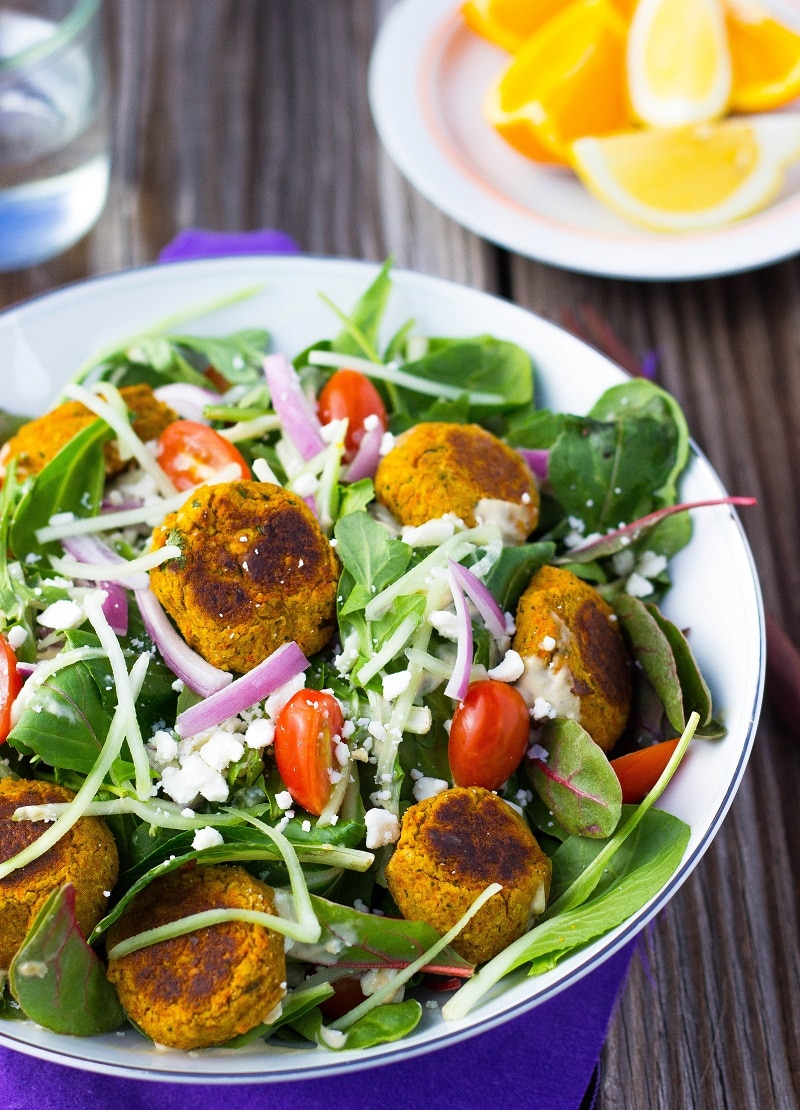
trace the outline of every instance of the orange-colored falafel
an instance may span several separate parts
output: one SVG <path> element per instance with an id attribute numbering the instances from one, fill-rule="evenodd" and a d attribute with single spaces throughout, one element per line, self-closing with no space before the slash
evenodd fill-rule
<path id="1" fill-rule="evenodd" d="M 258 924 L 235 920 L 214 925 L 109 960 L 108 976 L 130 1018 L 154 1041 L 167 1046 L 187 1050 L 222 1044 L 264 1022 L 286 994 L 286 972 L 283 936 Z M 221 908 L 245 909 L 275 914 L 272 890 L 239 866 L 223 865 L 186 868 L 153 881 L 135 897 L 118 921 L 109 930 L 107 941 L 109 952 L 119 942 L 141 932 L 195 913 Z"/>
<path id="2" fill-rule="evenodd" d="M 12 457 L 16 457 L 16 473 L 19 480 L 40 472 L 70 440 L 86 427 L 99 418 L 78 401 L 68 401 L 40 417 L 23 425 L 16 434 L 0 450 L 0 474 L 4 474 L 6 465 Z M 170 422 L 177 420 L 177 414 L 156 398 L 151 387 L 145 384 L 121 388 L 120 393 L 127 407 L 134 417 L 132 426 L 137 435 L 145 442 L 157 438 Z M 120 460 L 116 444 L 112 439 L 104 448 L 107 478 L 120 473 L 128 466 Z"/>
<path id="3" fill-rule="evenodd" d="M 525 660 L 525 673 L 518 685 L 529 705 L 533 706 L 538 698 L 551 705 L 557 716 L 574 716 L 603 751 L 610 750 L 622 734 L 628 719 L 632 689 L 630 657 L 612 609 L 593 587 L 565 569 L 546 565 L 535 574 L 519 601 L 516 616 L 516 631 L 512 646 Z"/>
<path id="4" fill-rule="evenodd" d="M 115 841 L 104 820 L 94 817 L 84 817 L 79 820 L 56 844 L 40 857 L 0 880 L 0 969 L 8 969 L 35 916 L 52 891 L 67 883 L 75 886 L 76 919 L 86 937 L 106 910 L 109 893 L 117 880 L 119 863 Z M 0 781 L 0 861 L 10 859 L 36 840 L 48 827 L 45 822 L 11 821 L 17 807 L 70 802 L 75 794 L 61 786 L 41 781 L 5 778 Z"/>
<path id="5" fill-rule="evenodd" d="M 480 787 L 453 788 L 411 806 L 405 813 L 397 847 L 385 869 L 390 892 L 405 919 L 424 921 L 442 934 L 451 929 L 489 883 L 500 882 L 504 889 L 488 900 L 457 937 L 451 946 L 468 961 L 478 964 L 490 959 L 531 927 L 535 918 L 543 912 L 549 892 L 551 864 L 523 819 L 500 797 Z"/>
<path id="6" fill-rule="evenodd" d="M 236 673 L 248 672 L 281 645 L 294 640 L 305 654 L 313 654 L 326 645 L 335 629 L 339 566 L 334 551 L 309 507 L 295 494 L 269 482 L 238 481 L 199 488 L 176 513 L 168 515 L 152 536 L 155 550 L 171 542 L 181 547 L 181 558 L 167 561 L 150 572 L 151 588 L 180 629 L 187 642 L 213 665 Z"/>
<path id="7" fill-rule="evenodd" d="M 463 425 L 439 422 L 420 423 L 399 437 L 395 446 L 381 461 L 375 477 L 376 497 L 402 524 L 417 526 L 451 512 L 460 518 L 469 528 L 484 520 L 496 518 L 500 507 L 507 541 L 521 543 L 534 529 L 538 521 L 540 499 L 534 476 L 518 452 L 478 425 Z"/>

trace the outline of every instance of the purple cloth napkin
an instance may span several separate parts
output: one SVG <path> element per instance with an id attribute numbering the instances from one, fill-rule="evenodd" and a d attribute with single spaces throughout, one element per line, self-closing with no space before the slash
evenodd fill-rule
<path id="1" fill-rule="evenodd" d="M 449 1110 L 453 1107 L 474 1108 L 510 1103 L 539 1110 L 579 1110 L 592 1080 L 617 997 L 624 982 L 636 942 L 631 942 L 589 975 L 529 1013 L 454 1046 L 420 1056 L 411 1061 L 337 1077 L 288 1083 L 236 1085 L 232 1093 L 238 1110 L 363 1110 L 378 1105 L 389 1110 Z M 93 1110 L 114 1106 L 118 1110 L 218 1110 L 223 1089 L 211 1084 L 184 1085 L 121 1079 L 89 1073 L 34 1059 L 0 1047 L 0 1106 L 5 1110 Z M 242 233 L 224 233 L 195 229 L 182 232 L 160 255 L 161 262 L 216 256 L 261 253 L 298 253 L 299 248 L 287 234 L 269 229 Z"/>

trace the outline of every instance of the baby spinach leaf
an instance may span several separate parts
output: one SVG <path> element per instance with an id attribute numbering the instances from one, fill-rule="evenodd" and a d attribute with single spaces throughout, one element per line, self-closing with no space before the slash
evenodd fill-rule
<path id="1" fill-rule="evenodd" d="M 29 1019 L 54 1032 L 79 1036 L 90 1036 L 117 1029 L 124 1022 L 124 1013 L 115 992 L 106 977 L 103 964 L 85 941 L 75 918 L 75 889 L 71 883 L 52 892 L 38 913 L 22 946 L 13 959 L 10 969 L 10 983 L 13 994 Z"/>
<path id="2" fill-rule="evenodd" d="M 330 349 L 339 353 L 378 360 L 378 337 L 380 327 L 391 290 L 391 281 L 390 272 L 393 261 L 391 257 L 385 261 L 378 274 L 356 303 L 348 316 L 335 309 L 343 323 L 343 328 L 330 344 Z"/>
<path id="3" fill-rule="evenodd" d="M 529 584 L 531 578 L 542 566 L 551 561 L 555 552 L 555 544 L 548 542 L 539 542 L 510 547 L 504 546 L 499 558 L 492 567 L 485 580 L 485 584 L 501 608 L 505 612 L 514 612 L 520 597 Z"/>
<path id="4" fill-rule="evenodd" d="M 262 361 L 270 339 L 269 332 L 262 329 L 251 328 L 231 333 L 223 337 L 202 337 L 185 335 L 169 336 L 169 343 L 183 350 L 202 356 L 202 360 L 221 374 L 230 384 L 248 384 L 260 381 L 263 377 Z M 209 388 L 209 381 L 204 378 L 205 388 Z"/>
<path id="5" fill-rule="evenodd" d="M 654 491 L 663 486 L 673 471 L 678 433 L 674 425 L 647 415 L 606 422 L 574 416 L 565 417 L 564 429 L 549 452 L 548 481 L 565 514 L 583 522 L 585 534 L 602 533 L 643 516 L 656 507 L 657 501 Z"/>
<path id="6" fill-rule="evenodd" d="M 422 1006 L 415 999 L 408 999 L 401 1003 L 391 1003 L 375 1007 L 355 1022 L 343 1035 L 336 1030 L 328 1031 L 324 1025 L 319 1009 L 312 1010 L 292 1021 L 291 1026 L 305 1038 L 334 1051 L 366 1048 L 400 1039 L 412 1031 L 419 1022 L 422 1012 Z"/>
<path id="7" fill-rule="evenodd" d="M 22 559 L 31 553 L 61 553 L 60 545 L 55 542 L 42 546 L 36 539 L 36 530 L 46 525 L 52 516 L 59 513 L 72 512 L 78 517 L 96 516 L 103 493 L 105 481 L 105 464 L 103 447 L 113 434 L 103 420 L 97 420 L 86 426 L 69 441 L 40 472 L 27 489 L 17 507 L 10 526 L 9 543 L 17 558 Z"/>
<path id="8" fill-rule="evenodd" d="M 507 441 L 514 446 L 532 449 L 550 449 L 563 429 L 565 417 L 564 413 L 555 413 L 547 409 L 535 409 L 531 406 L 525 406 L 507 415 Z"/>
<path id="9" fill-rule="evenodd" d="M 647 414 L 662 422 L 672 424 L 676 432 L 673 465 L 655 495 L 665 504 L 670 504 L 677 500 L 677 481 L 688 461 L 690 448 L 688 427 L 680 405 L 673 397 L 650 380 L 639 377 L 610 388 L 603 393 L 588 414 L 593 419 L 604 421 L 619 419 L 630 419 Z"/>
<path id="10" fill-rule="evenodd" d="M 342 487 L 338 511 L 339 518 L 365 509 L 368 504 L 374 500 L 375 496 L 374 484 L 372 479 L 366 478 L 346 486 Z"/>
<path id="11" fill-rule="evenodd" d="M 604 753 L 576 721 L 558 718 L 548 722 L 542 732 L 540 743 L 548 752 L 547 760 L 535 759 L 530 761 L 529 774 L 537 793 L 563 829 L 572 834 L 585 837 L 600 838 L 609 836 L 617 825 L 621 811 L 622 795 L 620 784 Z"/>

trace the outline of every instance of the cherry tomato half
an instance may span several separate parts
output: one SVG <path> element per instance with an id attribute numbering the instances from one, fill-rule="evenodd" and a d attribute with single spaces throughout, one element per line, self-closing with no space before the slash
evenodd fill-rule
<path id="1" fill-rule="evenodd" d="M 479 786 L 491 790 L 497 789 L 519 765 L 527 748 L 530 723 L 528 708 L 522 696 L 516 688 L 499 681 L 488 679 L 471 684 L 463 701 L 454 713 L 449 737 L 448 754 L 454 780 L 457 786 Z"/>
<path id="2" fill-rule="evenodd" d="M 250 478 L 250 470 L 244 458 L 235 446 L 210 427 L 193 421 L 179 420 L 169 424 L 159 438 L 156 453 L 159 464 L 178 490 L 185 490 L 213 477 L 226 467 L 235 464 L 239 467 L 241 479 Z"/>
<path id="3" fill-rule="evenodd" d="M 274 743 L 274 752 L 278 771 L 293 799 L 310 813 L 319 816 L 330 798 L 333 788 L 329 771 L 338 767 L 335 755 L 336 740 L 341 737 L 344 721 L 339 703 L 332 695 L 322 692 L 304 689 L 295 694 L 282 709 L 277 719 Z"/>
<path id="4" fill-rule="evenodd" d="M 355 454 L 365 433 L 364 422 L 371 415 L 377 416 L 384 432 L 387 426 L 387 417 L 383 402 L 373 383 L 362 374 L 350 369 L 343 369 L 334 373 L 322 389 L 318 399 L 318 416 L 323 424 L 335 419 L 348 418 L 348 427 L 345 439 L 345 461 L 350 461 Z"/>
<path id="5" fill-rule="evenodd" d="M 17 669 L 17 659 L 15 653 L 5 638 L 0 637 L 0 743 L 5 741 L 11 729 L 11 708 L 15 699 L 24 685 Z"/>

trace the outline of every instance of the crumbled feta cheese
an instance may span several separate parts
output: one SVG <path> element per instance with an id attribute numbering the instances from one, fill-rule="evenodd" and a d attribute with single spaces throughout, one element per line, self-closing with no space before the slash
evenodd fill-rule
<path id="1" fill-rule="evenodd" d="M 74 601 L 66 599 L 62 599 L 53 603 L 37 616 L 37 623 L 44 627 L 56 630 L 65 630 L 75 628 L 83 622 L 85 617 L 82 607 Z"/>
<path id="2" fill-rule="evenodd" d="M 633 551 L 629 549 L 625 549 L 615 553 L 612 557 L 611 561 L 615 574 L 619 577 L 624 577 L 632 573 L 635 565 L 635 555 Z"/>
<path id="3" fill-rule="evenodd" d="M 227 800 L 229 792 L 227 783 L 223 775 L 212 768 L 203 760 L 198 752 L 192 752 L 180 767 L 168 766 L 162 770 L 162 785 L 164 792 L 180 805 L 187 805 L 195 800 L 199 795 L 212 802 L 219 802 Z"/>
<path id="4" fill-rule="evenodd" d="M 382 681 L 382 689 L 383 697 L 388 701 L 393 701 L 408 689 L 411 679 L 411 672 L 408 670 L 403 670 L 398 672 L 384 675 Z"/>
<path id="5" fill-rule="evenodd" d="M 285 683 L 266 699 L 264 706 L 265 715 L 276 721 L 280 712 L 294 694 L 305 687 L 305 673 L 300 673 Z"/>
<path id="6" fill-rule="evenodd" d="M 383 809 L 374 808 L 366 811 L 364 818 L 367 830 L 366 841 L 367 849 L 372 850 L 396 842 L 400 834 L 400 824 L 397 816 Z"/>
<path id="7" fill-rule="evenodd" d="M 445 780 L 432 777 L 423 776 L 418 778 L 413 787 L 413 793 L 415 800 L 419 802 L 437 795 L 448 788 L 448 784 Z"/>
<path id="8" fill-rule="evenodd" d="M 511 683 L 520 678 L 524 671 L 524 663 L 522 658 L 517 651 L 511 649 L 506 652 L 502 661 L 496 666 L 488 671 L 489 677 L 499 681 Z"/>
<path id="9" fill-rule="evenodd" d="M 395 446 L 395 437 L 392 433 L 387 431 L 382 437 L 379 449 L 379 455 L 382 457 L 389 453 Z"/>
<path id="10" fill-rule="evenodd" d="M 275 800 L 280 809 L 287 810 L 293 805 L 293 799 L 288 790 L 284 790 L 275 795 Z"/>
<path id="11" fill-rule="evenodd" d="M 337 671 L 341 675 L 348 675 L 358 659 L 359 653 L 359 637 L 357 631 L 351 630 L 347 635 L 343 641 L 341 651 L 334 659 L 334 665 Z"/>
<path id="12" fill-rule="evenodd" d="M 178 743 L 170 733 L 165 731 L 156 731 L 147 746 L 151 764 L 158 770 L 177 759 L 178 755 Z"/>
<path id="13" fill-rule="evenodd" d="M 646 550 L 642 554 L 637 563 L 636 570 L 642 575 L 647 578 L 652 579 L 663 573 L 667 566 L 667 560 L 665 556 L 654 552 L 650 550 Z"/>
<path id="14" fill-rule="evenodd" d="M 22 647 L 28 637 L 28 632 L 22 625 L 15 625 L 8 630 L 6 634 L 6 638 L 9 644 L 15 651 Z"/>
<path id="15" fill-rule="evenodd" d="M 365 431 L 372 431 L 380 426 L 380 419 L 376 414 L 370 413 L 365 418 L 363 422 L 363 427 Z"/>
<path id="16" fill-rule="evenodd" d="M 535 699 L 530 711 L 533 720 L 553 719 L 556 715 L 556 709 L 548 700 L 538 695 Z"/>
<path id="17" fill-rule="evenodd" d="M 340 767 L 346 766 L 349 761 L 350 755 L 348 746 L 340 740 L 335 745 L 335 757 Z"/>
<path id="18" fill-rule="evenodd" d="M 275 726 L 274 722 L 265 718 L 255 718 L 248 726 L 244 735 L 246 747 L 256 750 L 262 750 L 272 745 L 275 734 Z"/>
<path id="19" fill-rule="evenodd" d="M 548 635 L 543 638 L 540 645 L 544 651 L 551 651 L 555 649 L 556 645 L 556 641 L 553 636 Z"/>
<path id="20" fill-rule="evenodd" d="M 428 621 L 443 637 L 454 641 L 458 640 L 460 630 L 461 626 L 458 618 L 454 612 L 447 610 L 435 610 L 428 615 Z"/>
<path id="21" fill-rule="evenodd" d="M 309 819 L 304 819 L 301 824 L 302 831 L 307 833 L 311 831 L 311 823 Z"/>
<path id="22" fill-rule="evenodd" d="M 543 762 L 547 762 L 549 752 L 539 744 L 534 744 L 527 750 L 527 757 L 531 759 L 538 759 Z"/>
<path id="23" fill-rule="evenodd" d="M 645 597 L 654 592 L 653 584 L 646 578 L 635 570 L 627 579 L 625 585 L 625 592 L 634 597 L 641 598 Z"/>
<path id="24" fill-rule="evenodd" d="M 192 847 L 197 850 L 217 846 L 223 843 L 223 837 L 216 829 L 211 826 L 205 826 L 195 832 L 192 842 Z"/>
<path id="25" fill-rule="evenodd" d="M 244 745 L 229 732 L 225 731 L 215 731 L 199 750 L 201 757 L 207 765 L 219 772 L 226 770 L 229 765 L 241 759 L 244 752 Z"/>

